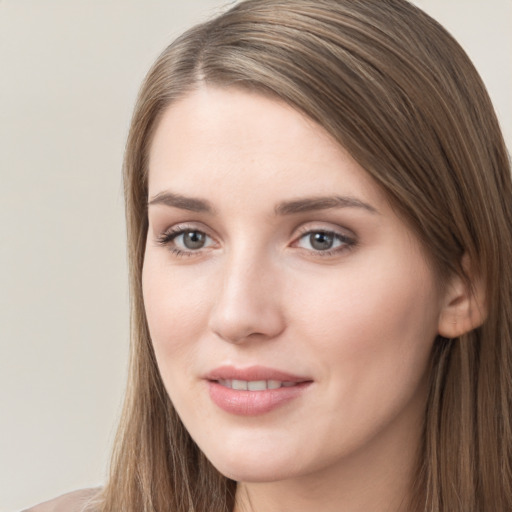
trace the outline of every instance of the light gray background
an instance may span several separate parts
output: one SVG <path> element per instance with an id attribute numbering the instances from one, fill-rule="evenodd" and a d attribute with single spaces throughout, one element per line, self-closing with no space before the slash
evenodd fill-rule
<path id="1" fill-rule="evenodd" d="M 129 120 L 137 89 L 149 66 L 163 48 L 185 28 L 212 15 L 234 2 L 214 0 L 0 0 L 0 465 L 0 512 L 13 511 L 72 489 L 102 484 L 121 401 L 127 362 L 128 330 L 128 306 L 120 168 Z M 512 0 L 416 0 L 418 4 L 444 24 L 464 46 L 484 78 L 497 109 L 510 149 L 512 138 L 512 30 Z"/>

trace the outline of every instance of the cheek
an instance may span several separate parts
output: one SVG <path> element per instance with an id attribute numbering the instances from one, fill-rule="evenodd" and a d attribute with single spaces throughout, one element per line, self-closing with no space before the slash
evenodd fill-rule
<path id="1" fill-rule="evenodd" d="M 190 272 L 177 272 L 161 257 L 148 253 L 145 260 L 142 278 L 143 294 L 145 310 L 150 333 L 158 365 L 163 378 L 166 382 L 179 372 L 187 372 L 192 366 L 197 348 L 195 341 L 201 337 L 205 327 L 205 320 L 207 316 L 208 300 L 200 279 L 197 275 L 193 275 L 193 266 L 189 267 Z"/>
<path id="2" fill-rule="evenodd" d="M 315 346 L 315 354 L 328 383 L 329 393 L 333 404 L 339 402 L 341 395 L 347 409 L 352 409 L 354 414 L 367 415 L 382 406 L 392 408 L 410 398 L 418 388 L 427 370 L 433 343 L 437 333 L 438 299 L 433 285 L 434 281 L 428 269 L 422 265 L 412 268 L 402 267 L 400 271 L 391 271 L 387 265 L 379 266 L 373 261 L 372 272 L 344 272 L 334 276 L 323 286 L 318 286 L 315 293 L 297 293 L 295 318 L 302 319 L 296 326 L 297 338 L 304 340 L 304 350 Z"/>
<path id="3" fill-rule="evenodd" d="M 371 265 L 371 271 L 358 272 L 351 268 L 330 274 L 316 280 L 314 288 L 309 281 L 295 286 L 293 293 L 296 311 L 293 315 L 295 319 L 302 319 L 301 328 L 316 334 L 319 344 L 324 340 L 330 340 L 337 332 L 342 340 L 347 340 L 347 345 L 356 345 L 352 348 L 357 351 L 365 341 L 380 345 L 383 339 L 391 337 L 388 341 L 399 343 L 416 336 L 435 335 L 437 327 L 437 318 L 439 314 L 437 297 L 429 271 L 422 266 L 412 268 L 408 271 L 396 271 Z"/>

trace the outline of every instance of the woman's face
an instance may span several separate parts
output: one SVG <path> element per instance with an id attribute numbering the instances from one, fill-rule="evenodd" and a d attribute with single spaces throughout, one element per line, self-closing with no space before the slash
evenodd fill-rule
<path id="1" fill-rule="evenodd" d="M 148 209 L 149 225 L 143 274 L 144 301 L 154 349 L 164 385 L 181 419 L 200 448 L 222 473 L 238 481 L 274 481 L 339 468 L 358 458 L 374 461 L 390 457 L 389 450 L 407 450 L 408 441 L 419 437 L 426 394 L 426 373 L 444 299 L 416 238 L 391 208 L 371 177 L 317 125 L 282 102 L 242 90 L 203 87 L 175 103 L 166 112 L 157 128 L 150 152 Z"/>

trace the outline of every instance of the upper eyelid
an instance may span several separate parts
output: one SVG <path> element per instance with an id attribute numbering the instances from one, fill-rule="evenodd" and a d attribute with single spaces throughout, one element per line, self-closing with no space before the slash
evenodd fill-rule
<path id="1" fill-rule="evenodd" d="M 162 231 L 158 236 L 158 238 L 162 238 L 168 236 L 172 236 L 172 239 L 176 238 L 184 233 L 189 232 L 198 232 L 202 233 L 212 240 L 215 240 L 215 238 L 207 229 L 195 227 L 195 226 L 184 224 L 179 224 L 170 227 Z"/>
<path id="2" fill-rule="evenodd" d="M 320 223 L 313 225 L 306 223 L 303 224 L 293 231 L 296 232 L 301 236 L 309 233 L 316 232 L 322 232 L 331 233 L 349 238 L 357 238 L 356 233 L 351 229 L 337 225 L 334 225 L 330 223 Z"/>
<path id="3" fill-rule="evenodd" d="M 180 232 L 191 231 L 196 231 L 201 232 L 214 239 L 210 229 L 202 223 L 198 222 L 180 222 L 169 226 L 162 230 L 158 230 L 160 235 L 171 234 L 180 234 Z"/>

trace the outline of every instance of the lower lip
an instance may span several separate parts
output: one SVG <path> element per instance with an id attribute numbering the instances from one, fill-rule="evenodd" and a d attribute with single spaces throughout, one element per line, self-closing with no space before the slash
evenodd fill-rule
<path id="1" fill-rule="evenodd" d="M 242 416 L 254 416 L 264 414 L 269 412 L 300 396 L 312 382 L 304 382 L 288 387 L 283 387 L 276 389 L 270 389 L 258 391 L 241 391 L 232 389 L 221 385 L 215 381 L 208 381 L 209 393 L 212 400 L 219 408 L 229 413 Z"/>

